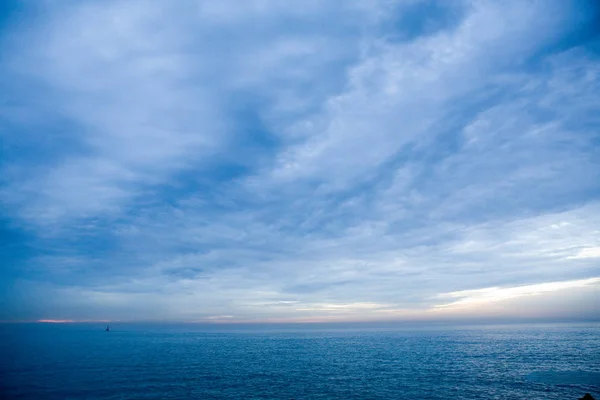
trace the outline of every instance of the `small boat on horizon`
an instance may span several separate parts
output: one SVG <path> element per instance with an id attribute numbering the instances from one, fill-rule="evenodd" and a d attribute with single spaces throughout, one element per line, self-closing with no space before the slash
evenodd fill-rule
<path id="1" fill-rule="evenodd" d="M 108 324 L 105 330 L 107 332 L 109 332 L 110 331 L 109 326 Z"/>

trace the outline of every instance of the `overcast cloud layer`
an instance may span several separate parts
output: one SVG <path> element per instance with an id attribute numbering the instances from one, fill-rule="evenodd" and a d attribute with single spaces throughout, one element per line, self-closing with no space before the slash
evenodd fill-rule
<path id="1" fill-rule="evenodd" d="M 533 0 L 470 1 L 382 0 L 342 1 L 212 1 L 128 0 L 90 1 L 10 0 L 0 7 L 1 258 L 0 320 L 72 319 L 77 320 L 268 321 L 336 321 L 486 317 L 600 318 L 600 12 L 595 1 Z"/>

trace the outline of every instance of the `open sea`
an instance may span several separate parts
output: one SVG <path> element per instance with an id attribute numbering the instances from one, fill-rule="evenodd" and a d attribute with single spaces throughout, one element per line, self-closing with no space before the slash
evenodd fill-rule
<path id="1" fill-rule="evenodd" d="M 600 400 L 600 326 L 596 324 L 483 327 L 436 327 L 385 329 L 277 330 L 243 329 L 220 332 L 191 325 L 164 326 L 113 324 L 111 332 L 104 332 L 105 325 L 93 324 L 0 324 L 0 394 L 6 399 L 446 399 L 577 399 L 587 392 Z"/>

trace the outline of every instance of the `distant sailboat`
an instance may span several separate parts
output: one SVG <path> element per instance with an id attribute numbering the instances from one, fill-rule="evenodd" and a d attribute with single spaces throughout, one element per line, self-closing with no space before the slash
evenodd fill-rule
<path id="1" fill-rule="evenodd" d="M 109 332 L 110 331 L 109 326 L 108 324 L 105 330 L 107 332 Z"/>

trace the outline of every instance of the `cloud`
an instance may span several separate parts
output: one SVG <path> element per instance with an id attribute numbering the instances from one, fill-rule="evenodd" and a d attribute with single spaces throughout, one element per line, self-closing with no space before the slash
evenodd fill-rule
<path id="1" fill-rule="evenodd" d="M 458 299 L 448 303 L 436 305 L 437 308 L 460 308 L 479 307 L 487 303 L 498 302 L 526 296 L 533 296 L 554 291 L 577 289 L 600 283 L 600 278 L 591 278 L 579 280 L 558 282 L 554 282 L 505 288 L 495 287 L 473 290 L 460 291 L 441 294 L 437 297 L 442 298 Z"/>
<path id="2" fill-rule="evenodd" d="M 16 107 L 33 119 L 41 119 L 52 138 L 61 144 L 57 158 L 31 166 L 12 165 L 9 178 L 12 184 L 10 200 L 24 218 L 35 223 L 59 224 L 63 219 L 116 216 L 133 201 L 157 185 L 168 183 L 178 171 L 194 170 L 202 173 L 232 148 L 245 128 L 230 120 L 230 113 L 255 101 L 277 108 L 284 102 L 295 102 L 294 112 L 317 94 L 299 93 L 301 85 L 312 85 L 313 76 L 322 74 L 349 55 L 334 37 L 323 34 L 304 38 L 291 33 L 272 31 L 282 16 L 267 5 L 249 9 L 254 11 L 244 17 L 234 29 L 214 19 L 213 6 L 203 2 L 193 7 L 156 3 L 111 1 L 108 6 L 97 3 L 75 4 L 66 10 L 42 5 L 43 22 L 10 43 L 15 53 L 6 63 L 6 74 L 16 79 L 22 92 L 34 90 L 54 104 L 51 108 L 38 99 L 16 96 Z M 13 130 L 9 143 L 16 147 L 46 148 L 35 143 L 39 132 L 33 126 Z M 244 39 L 241 31 L 253 23 L 253 12 L 258 13 L 266 30 Z M 286 10 L 294 20 L 305 16 L 306 7 Z M 228 16 L 240 12 L 232 4 L 219 6 Z M 215 42 L 206 21 L 216 25 L 220 40 Z M 275 80 L 287 86 L 285 91 L 275 90 L 269 86 Z M 178 24 L 167 24 L 168 19 L 179 20 Z M 333 11 L 326 7 L 322 14 Z"/>
<path id="3" fill-rule="evenodd" d="M 595 258 L 599 258 L 600 256 L 600 247 L 587 247 L 580 249 L 575 255 L 567 257 L 570 259 L 578 259 Z"/>
<path id="4" fill-rule="evenodd" d="M 282 5 L 272 1 L 171 3 L 114 0 L 62 6 L 51 3 L 30 4 L 24 20 L 3 37 L 1 93 L 5 154 L 0 192 L 8 236 L 24 249 L 7 266 L 8 299 L 1 312 L 9 319 L 154 319 L 200 321 L 299 320 L 431 318 L 442 294 L 455 294 L 448 304 L 483 304 L 493 310 L 492 298 L 514 301 L 514 313 L 535 289 L 554 296 L 545 282 L 586 282 L 600 276 L 596 251 L 600 243 L 598 120 L 600 69 L 594 39 L 584 36 L 592 22 L 582 3 L 496 1 L 444 3 L 418 2 L 313 2 Z"/>
<path id="5" fill-rule="evenodd" d="M 330 98 L 322 112 L 294 126 L 294 135 L 301 126 L 309 140 L 282 153 L 275 171 L 269 171 L 275 179 L 286 180 L 304 179 L 331 180 L 336 187 L 349 184 L 348 180 L 366 179 L 373 169 L 386 162 L 409 144 L 439 135 L 440 125 L 452 123 L 456 109 L 452 105 L 476 96 L 484 99 L 504 84 L 520 85 L 523 77 L 506 74 L 526 58 L 547 44 L 555 34 L 555 29 L 562 23 L 561 18 L 538 12 L 537 3 L 522 3 L 512 2 L 505 4 L 487 2 L 471 5 L 464 19 L 453 29 L 445 30 L 404 43 L 388 43 L 375 38 L 369 42 L 362 58 L 348 73 L 348 90 Z M 536 24 L 530 24 L 534 13 Z"/>

